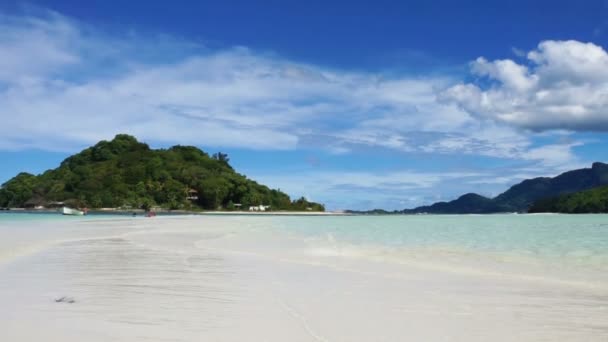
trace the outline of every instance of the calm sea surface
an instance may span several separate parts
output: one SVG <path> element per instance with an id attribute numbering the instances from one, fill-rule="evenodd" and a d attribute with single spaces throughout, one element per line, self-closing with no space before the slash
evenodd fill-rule
<path id="1" fill-rule="evenodd" d="M 364 246 L 366 252 L 376 255 L 396 255 L 401 252 L 403 256 L 421 255 L 455 257 L 469 256 L 497 258 L 505 262 L 516 261 L 526 263 L 542 262 L 560 266 L 586 267 L 608 271 L 608 215 L 574 215 L 540 214 L 526 215 L 440 215 L 384 216 L 279 217 L 272 219 L 269 226 L 278 232 L 287 232 L 303 237 L 327 247 L 335 247 L 338 253 L 359 253 Z"/>
<path id="2" fill-rule="evenodd" d="M 489 255 L 535 259 L 575 265 L 586 265 L 608 269 L 608 215 L 559 215 L 555 214 L 521 215 L 426 215 L 404 216 L 254 216 L 226 215 L 225 220 L 232 220 L 239 231 L 268 231 L 300 237 L 324 247 L 354 248 L 363 247 L 378 251 L 408 251 L 436 253 L 440 252 L 453 254 L 482 253 Z M 63 222 L 72 222 L 111 219 L 132 219 L 128 216 L 92 215 L 81 217 L 68 217 L 56 214 L 0 213 L 0 229 L 18 229 L 23 226 L 31 226 L 39 222 L 51 222 L 59 225 Z M 138 223 L 145 219 L 137 216 Z"/>

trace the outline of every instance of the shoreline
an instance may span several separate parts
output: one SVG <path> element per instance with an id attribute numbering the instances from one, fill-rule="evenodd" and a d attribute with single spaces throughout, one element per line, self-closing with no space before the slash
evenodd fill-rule
<path id="1" fill-rule="evenodd" d="M 603 215 L 608 214 L 608 212 L 545 212 L 541 211 L 535 212 L 499 212 L 477 213 L 431 213 L 423 212 L 417 213 L 361 211 L 353 210 L 319 211 L 253 211 L 235 210 L 231 211 L 225 210 L 184 210 L 180 209 L 174 210 L 159 208 L 154 208 L 150 211 L 163 215 L 266 215 L 315 216 L 417 216 L 456 216 L 460 215 L 475 216 L 508 215 Z M 134 213 L 143 214 L 149 212 L 143 209 L 134 209 L 100 208 L 89 209 L 88 213 L 95 214 L 106 214 L 129 215 Z M 47 208 L 41 209 L 19 208 L 0 208 L 0 213 L 55 213 L 60 209 L 53 209 Z"/>
<path id="2" fill-rule="evenodd" d="M 532 216 L 555 215 L 573 216 L 594 215 L 607 215 L 608 213 L 572 213 L 550 212 L 520 213 L 508 212 L 486 213 L 418 213 L 414 214 L 406 213 L 373 213 L 342 211 L 326 211 L 322 212 L 316 211 L 267 211 L 263 212 L 257 211 L 220 211 L 216 210 L 202 211 L 176 210 L 160 209 L 162 210 L 151 210 L 161 216 L 171 216 L 184 215 L 195 216 L 214 215 L 237 216 L 349 216 L 372 217 L 408 217 L 441 216 L 447 217 L 452 216 L 467 216 L 476 217 L 509 215 Z M 106 215 L 129 216 L 135 213 L 140 217 L 148 212 L 142 209 L 125 210 L 119 209 L 90 209 L 87 214 L 96 215 Z M 36 209 L 14 208 L 8 208 L 4 209 L 0 209 L 0 214 L 7 214 L 11 213 L 20 214 L 59 214 L 57 209 Z"/>
<path id="3" fill-rule="evenodd" d="M 246 216 L 248 215 L 255 216 L 259 215 L 274 216 L 350 216 L 357 215 L 338 211 L 327 211 L 323 212 L 315 211 L 266 211 L 262 212 L 258 211 L 200 211 L 178 210 L 171 210 L 164 209 L 160 210 L 151 210 L 162 216 L 185 215 L 195 216 L 198 215 L 231 215 Z M 92 215 L 113 215 L 128 216 L 134 213 L 138 215 L 143 215 L 147 213 L 144 209 L 125 210 L 119 209 L 90 209 L 87 214 Z M 42 214 L 59 214 L 57 209 L 36 209 L 14 208 L 10 208 L 7 210 L 0 210 L 0 214 L 5 213 Z"/>

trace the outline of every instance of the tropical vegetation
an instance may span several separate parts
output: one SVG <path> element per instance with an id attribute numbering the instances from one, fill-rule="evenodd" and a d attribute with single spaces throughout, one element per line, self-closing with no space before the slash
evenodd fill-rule
<path id="1" fill-rule="evenodd" d="M 548 212 L 565 213 L 608 213 L 608 185 L 588 190 L 541 200 L 534 203 L 529 210 L 530 213 Z"/>
<path id="2" fill-rule="evenodd" d="M 131 136 L 122 134 L 109 141 L 102 141 L 64 160 L 58 168 L 36 175 L 21 173 L 2 185 L 0 189 L 0 207 L 17 207 L 47 205 L 58 202 L 66 202 L 74 206 L 94 208 L 142 208 L 147 209 L 158 206 L 169 209 L 188 209 L 231 210 L 263 205 L 272 210 L 301 210 L 324 211 L 324 205 L 308 201 L 303 197 L 292 201 L 286 193 L 260 184 L 236 172 L 230 164 L 228 154 L 218 153 L 211 156 L 196 147 L 188 146 L 176 146 L 166 149 L 153 149 Z"/>

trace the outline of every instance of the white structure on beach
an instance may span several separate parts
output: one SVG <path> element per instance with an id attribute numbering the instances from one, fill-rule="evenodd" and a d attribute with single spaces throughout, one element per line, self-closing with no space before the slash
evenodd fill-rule
<path id="1" fill-rule="evenodd" d="M 186 191 L 187 193 L 186 199 L 189 200 L 194 201 L 198 200 L 198 191 L 197 191 L 194 189 L 189 189 Z"/>
<path id="2" fill-rule="evenodd" d="M 249 211 L 259 211 L 261 212 L 269 210 L 271 206 L 267 205 L 260 205 L 258 206 L 251 206 L 249 207 Z"/>

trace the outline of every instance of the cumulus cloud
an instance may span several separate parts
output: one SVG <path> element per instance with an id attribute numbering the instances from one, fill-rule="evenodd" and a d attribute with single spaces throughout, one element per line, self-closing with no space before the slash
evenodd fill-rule
<path id="1" fill-rule="evenodd" d="M 481 57 L 471 63 L 471 73 L 479 77 L 478 82 L 457 84 L 444 91 L 440 96 L 442 100 L 457 104 L 464 110 L 477 117 L 536 131 L 560 129 L 579 131 L 608 131 L 608 54 L 601 46 L 577 41 L 550 41 L 542 41 L 535 49 L 527 53 L 527 64 L 519 64 L 510 59 L 489 61 Z"/>

